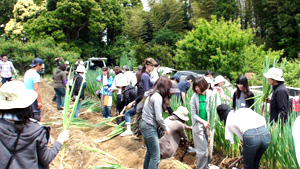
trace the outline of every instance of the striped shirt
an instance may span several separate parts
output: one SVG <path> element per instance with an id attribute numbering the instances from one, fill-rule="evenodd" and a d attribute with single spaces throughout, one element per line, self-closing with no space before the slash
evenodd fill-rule
<path id="1" fill-rule="evenodd" d="M 0 64 L 1 77 L 5 78 L 9 78 L 12 77 L 11 69 L 13 69 L 14 73 L 17 74 L 16 70 L 13 65 L 11 61 L 7 61 L 5 62 L 1 61 Z"/>

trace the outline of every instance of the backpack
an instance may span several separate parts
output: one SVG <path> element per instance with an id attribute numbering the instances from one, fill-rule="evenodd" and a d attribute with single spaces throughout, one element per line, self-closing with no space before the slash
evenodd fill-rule
<path id="1" fill-rule="evenodd" d="M 137 95 L 137 88 L 130 85 L 128 85 L 128 87 L 127 85 L 122 93 L 125 105 L 129 104 L 130 102 L 134 101 Z"/>

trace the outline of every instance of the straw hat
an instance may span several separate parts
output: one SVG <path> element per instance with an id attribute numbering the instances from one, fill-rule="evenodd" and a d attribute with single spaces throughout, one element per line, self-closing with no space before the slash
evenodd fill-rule
<path id="1" fill-rule="evenodd" d="M 76 68 L 76 72 L 80 72 L 83 73 L 81 72 L 85 73 L 86 71 L 84 66 L 82 65 L 78 65 L 77 70 Z"/>
<path id="2" fill-rule="evenodd" d="M 118 73 L 120 74 L 116 75 L 115 80 L 115 86 L 118 87 L 124 87 L 128 85 L 127 83 L 126 76 L 122 73 Z"/>
<path id="3" fill-rule="evenodd" d="M 172 83 L 172 85 L 170 89 L 170 93 L 180 93 L 180 89 L 179 91 L 178 85 L 175 81 L 171 81 Z"/>
<path id="4" fill-rule="evenodd" d="M 188 113 L 189 112 L 187 108 L 185 107 L 182 106 L 178 107 L 178 109 L 174 112 L 172 113 L 174 114 L 182 120 L 184 121 L 188 121 L 189 120 Z"/>
<path id="5" fill-rule="evenodd" d="M 264 75 L 266 78 L 270 78 L 275 80 L 278 81 L 284 81 L 283 75 L 283 71 L 281 69 L 275 68 L 270 68 L 267 73 L 264 73 Z"/>
<path id="6" fill-rule="evenodd" d="M 215 84 L 222 83 L 220 82 L 225 82 L 225 80 L 223 76 L 219 75 L 215 78 Z"/>
<path id="7" fill-rule="evenodd" d="M 153 66 L 157 64 L 157 62 L 152 58 L 147 58 L 144 60 L 144 64 L 149 64 L 153 65 Z"/>
<path id="8" fill-rule="evenodd" d="M 23 82 L 19 81 L 11 81 L 2 85 L 2 86 L 0 89 L 0 109 L 8 110 L 9 109 L 21 108 L 25 108 L 31 105 L 37 98 L 38 94 L 33 90 L 26 89 L 26 88 Z"/>

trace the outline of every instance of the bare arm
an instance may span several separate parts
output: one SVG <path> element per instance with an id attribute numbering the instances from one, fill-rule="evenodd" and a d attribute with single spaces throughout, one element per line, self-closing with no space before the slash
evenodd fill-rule
<path id="1" fill-rule="evenodd" d="M 42 102 L 39 88 L 39 83 L 34 83 L 34 89 L 37 93 L 38 95 L 37 100 L 38 104 L 37 102 L 38 106 L 37 109 L 40 109 L 42 106 Z"/>

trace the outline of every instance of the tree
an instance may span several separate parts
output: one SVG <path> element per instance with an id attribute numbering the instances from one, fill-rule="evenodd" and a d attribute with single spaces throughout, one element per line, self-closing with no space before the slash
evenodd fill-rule
<path id="1" fill-rule="evenodd" d="M 263 50 L 264 46 L 258 46 L 253 45 L 253 39 L 255 35 L 251 29 L 241 30 L 240 20 L 232 21 L 225 21 L 223 17 L 218 21 L 214 15 L 209 23 L 206 19 L 200 19 L 195 26 L 195 28 L 187 34 L 183 40 L 177 42 L 177 52 L 175 59 L 177 68 L 191 70 L 196 69 L 205 70 L 209 69 L 220 73 L 234 80 L 237 76 L 249 71 L 257 73 L 262 70 L 256 68 L 255 65 L 261 65 L 267 53 Z"/>
<path id="2" fill-rule="evenodd" d="M 9 22 L 6 24 L 5 28 L 5 32 L 6 36 L 12 39 L 18 39 L 25 38 L 25 33 L 23 27 L 23 26 L 29 19 L 34 18 L 40 14 L 38 13 L 40 13 L 46 9 L 45 6 L 45 4 L 43 3 L 39 6 L 36 5 L 33 1 L 34 0 L 18 0 L 18 1 L 15 5 L 13 11 L 13 18 L 11 18 Z"/>
<path id="3" fill-rule="evenodd" d="M 12 11 L 14 6 L 17 1 L 18 0 L 1 0 L 0 3 L 0 17 L 1 15 L 0 20 L 0 34 L 1 36 L 4 32 L 4 25 L 11 19 L 13 15 Z"/>

